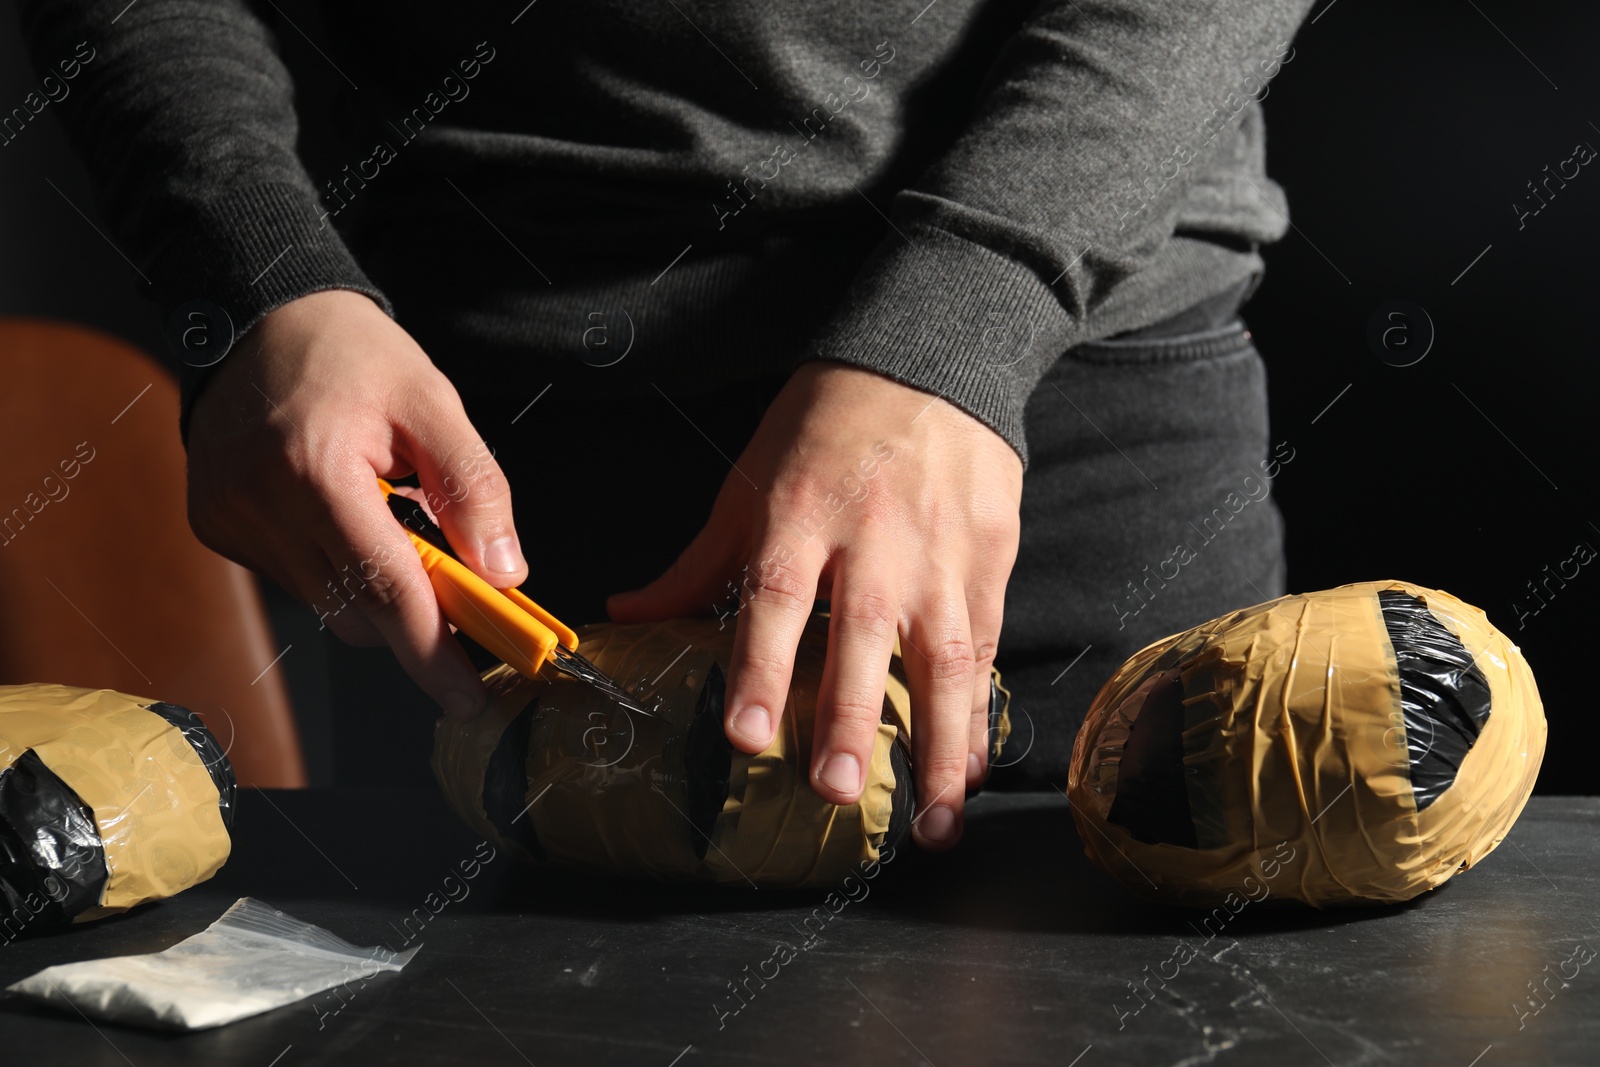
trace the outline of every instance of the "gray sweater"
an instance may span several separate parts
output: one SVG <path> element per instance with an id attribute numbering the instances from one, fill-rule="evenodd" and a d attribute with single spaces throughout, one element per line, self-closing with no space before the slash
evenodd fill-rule
<path id="1" fill-rule="evenodd" d="M 56 109 L 93 177 L 100 209 L 167 316 L 194 299 L 224 307 L 240 334 L 277 306 L 313 291 L 343 287 L 373 296 L 453 375 L 492 374 L 593 389 L 682 392 L 827 359 L 865 367 L 944 398 L 994 428 L 1027 460 L 1022 409 L 1043 371 L 1073 345 L 1158 321 L 1259 271 L 1258 247 L 1287 229 L 1284 194 L 1265 174 L 1260 98 L 1293 51 L 1289 43 L 1309 4 L 1300 0 L 1230 4 L 1145 0 L 725 1 L 709 0 L 516 0 L 475 6 L 357 0 L 324 5 L 321 56 L 343 91 L 337 108 L 344 166 L 313 177 L 298 154 L 293 78 L 277 54 L 273 6 L 217 0 L 22 0 L 23 25 L 37 72 L 93 50 Z M 184 368 L 184 423 L 207 369 Z"/>

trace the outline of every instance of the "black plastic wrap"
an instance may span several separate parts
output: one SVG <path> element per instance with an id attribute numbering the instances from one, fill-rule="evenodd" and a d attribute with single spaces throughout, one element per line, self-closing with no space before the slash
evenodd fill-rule
<path id="1" fill-rule="evenodd" d="M 0 919 L 1 938 L 8 942 L 24 931 L 31 933 L 68 923 L 77 915 L 99 903 L 108 877 L 103 844 L 92 810 L 32 751 L 27 751 L 0 775 L 0 894 L 5 913 Z"/>
<path id="2" fill-rule="evenodd" d="M 1418 811 L 1425 809 L 1455 782 L 1461 763 L 1478 738 L 1491 712 L 1490 689 L 1485 676 L 1459 638 L 1434 616 L 1421 599 L 1399 591 L 1385 590 L 1378 594 L 1385 625 L 1397 660 L 1411 782 Z"/>
<path id="3" fill-rule="evenodd" d="M 725 682 L 720 666 L 712 665 L 697 700 L 696 713 L 687 734 L 685 752 L 685 778 L 687 794 L 687 815 L 696 832 L 694 845 L 697 856 L 704 858 L 710 844 L 716 821 L 727 800 L 733 753 L 724 725 Z"/>
<path id="4" fill-rule="evenodd" d="M 879 851 L 886 851 L 900 848 L 908 838 L 915 815 L 916 799 L 912 766 L 906 743 L 903 738 L 897 738 L 890 748 L 890 761 L 895 780 L 889 824 Z"/>
<path id="5" fill-rule="evenodd" d="M 526 796 L 528 785 L 527 759 L 533 720 L 540 701 L 536 696 L 516 716 L 501 735 L 485 767 L 482 800 L 486 816 L 504 840 L 520 843 L 536 862 L 545 862 L 544 851 L 538 841 L 533 820 L 524 816 L 529 805 Z"/>
<path id="6" fill-rule="evenodd" d="M 1123 826 L 1136 838 L 1149 844 L 1164 843 L 1191 848 L 1199 847 L 1184 778 L 1184 711 L 1181 669 L 1175 667 L 1151 678 L 1150 686 L 1129 727 L 1129 733 L 1122 752 L 1116 796 L 1106 819 Z"/>

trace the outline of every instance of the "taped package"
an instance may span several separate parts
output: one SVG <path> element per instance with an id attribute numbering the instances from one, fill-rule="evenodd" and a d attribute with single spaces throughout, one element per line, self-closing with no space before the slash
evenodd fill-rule
<path id="1" fill-rule="evenodd" d="M 800 643 L 787 704 L 772 744 L 753 757 L 733 749 L 724 732 L 723 699 L 735 628 L 714 620 L 677 620 L 645 624 L 597 624 L 578 629 L 580 653 L 656 711 L 654 717 L 633 713 L 577 679 L 547 671 L 532 680 L 501 664 L 483 675 L 491 696 L 486 710 L 471 722 L 442 717 L 436 729 L 433 769 L 449 803 L 468 824 L 499 847 L 537 863 L 664 880 L 767 888 L 833 885 L 906 838 L 916 805 L 911 762 L 909 696 L 898 653 L 891 664 L 883 713 L 859 802 L 839 807 L 819 798 L 809 785 L 811 743 L 827 637 L 826 617 L 812 618 Z M 1009 731 L 1005 691 L 995 674 L 990 690 L 991 748 L 997 757 Z"/>
<path id="2" fill-rule="evenodd" d="M 236 782 L 226 755 L 197 716 L 186 708 L 111 690 L 92 690 L 49 684 L 0 686 L 0 909 L 4 939 L 127 910 L 146 901 L 169 897 L 211 877 L 228 858 Z"/>
<path id="3" fill-rule="evenodd" d="M 1129 659 L 1096 696 L 1075 743 L 1067 793 L 1089 858 L 1131 890 L 1166 903 L 1206 906 L 1271 897 L 1319 906 L 1405 901 L 1481 861 L 1503 840 L 1531 793 L 1546 743 L 1546 721 L 1532 673 L 1517 647 L 1477 609 L 1446 593 L 1390 580 L 1285 597 L 1227 615 L 1150 645 Z"/>

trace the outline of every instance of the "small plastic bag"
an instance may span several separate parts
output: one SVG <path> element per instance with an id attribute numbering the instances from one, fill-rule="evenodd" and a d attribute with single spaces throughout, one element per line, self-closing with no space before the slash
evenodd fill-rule
<path id="1" fill-rule="evenodd" d="M 195 1030 L 218 1026 L 286 1005 L 348 982 L 405 967 L 420 946 L 398 953 L 384 947 L 368 948 L 352 945 L 320 927 L 302 922 L 262 902 L 242 897 L 213 925 L 159 953 L 105 958 L 49 967 L 7 988 L 91 1018 L 168 1030 Z"/>

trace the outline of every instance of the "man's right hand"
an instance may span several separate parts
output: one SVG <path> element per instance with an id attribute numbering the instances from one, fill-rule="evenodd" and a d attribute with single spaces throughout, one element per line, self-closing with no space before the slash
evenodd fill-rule
<path id="1" fill-rule="evenodd" d="M 420 558 L 382 498 L 377 479 L 418 474 L 423 497 L 464 563 L 497 589 L 521 584 L 528 572 L 515 531 L 508 482 L 469 420 L 453 386 L 409 335 L 366 296 L 347 290 L 328 290 L 299 298 L 267 314 L 223 360 L 192 409 L 188 440 L 188 515 L 200 541 L 226 557 L 265 574 L 316 609 L 320 618 L 348 644 L 389 644 L 409 675 L 449 713 L 469 717 L 482 708 L 485 690 L 442 616 Z"/>

